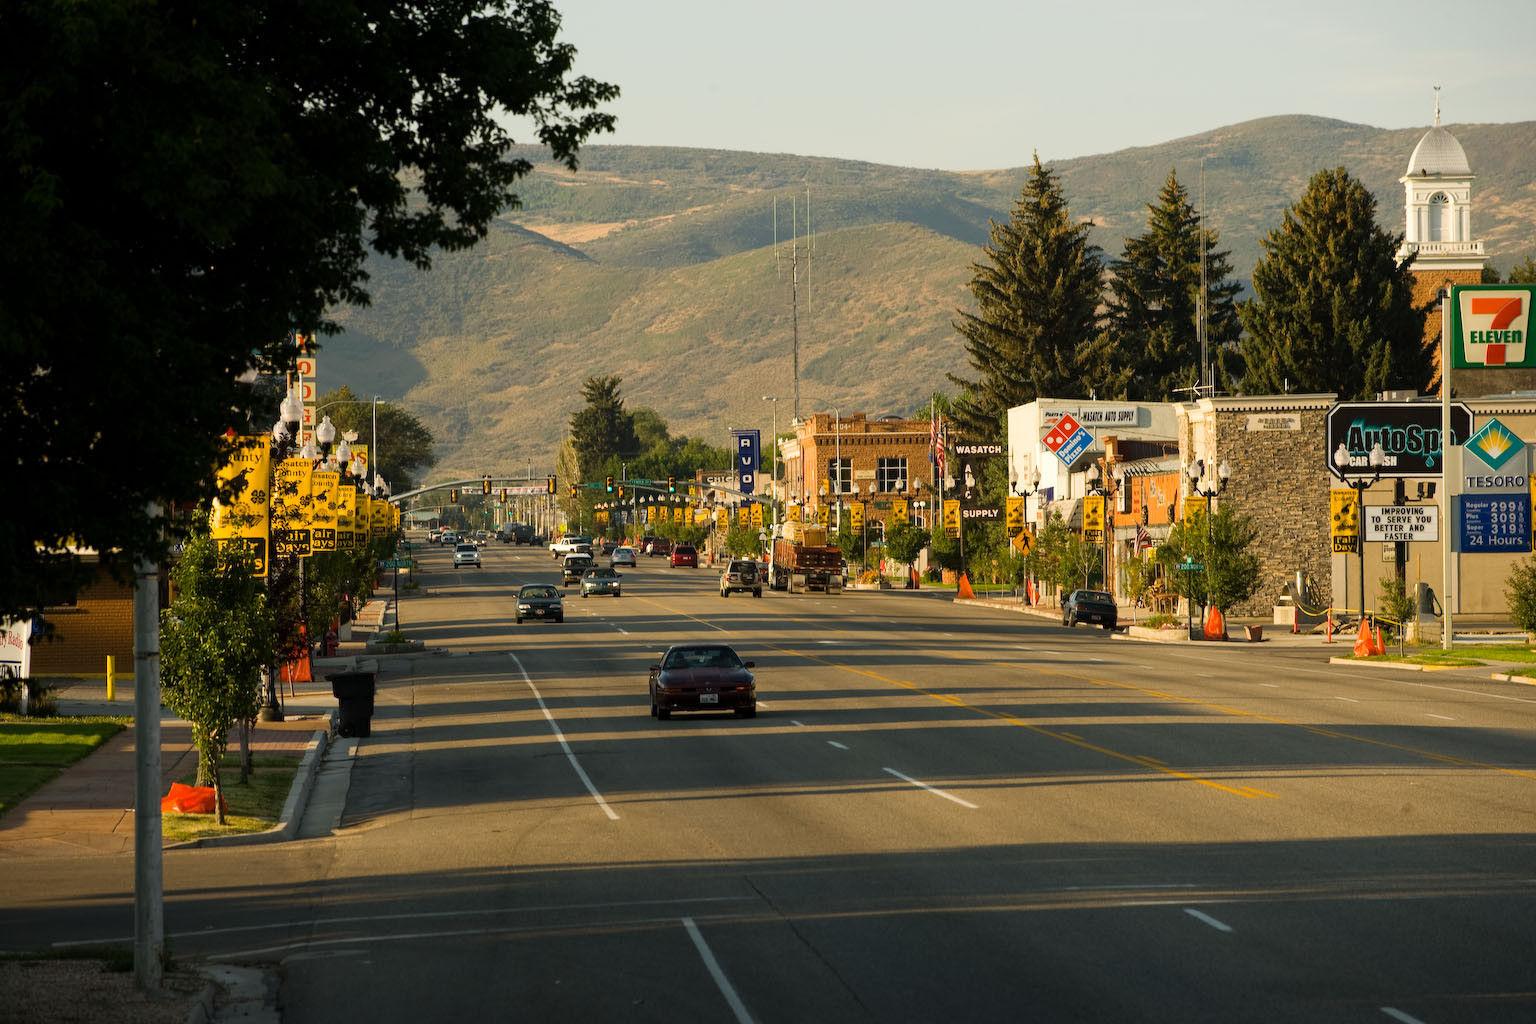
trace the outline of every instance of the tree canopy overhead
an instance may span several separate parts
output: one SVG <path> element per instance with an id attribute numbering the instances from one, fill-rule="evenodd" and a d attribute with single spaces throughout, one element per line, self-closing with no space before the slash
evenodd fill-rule
<path id="1" fill-rule="evenodd" d="M 976 300 L 976 313 L 961 311 L 955 323 L 976 378 L 969 380 L 951 375 L 949 379 L 962 388 L 952 412 L 964 436 L 986 440 L 998 435 L 1007 409 L 1041 397 L 1079 394 L 1078 347 L 1098 331 L 1101 263 L 1100 250 L 1089 242 L 1090 224 L 1073 221 L 1057 177 L 1036 158 L 1007 223 L 992 222 L 990 243 L 982 248 L 982 260 L 974 265 L 970 289 Z"/>
<path id="2" fill-rule="evenodd" d="M 1254 298 L 1239 307 L 1244 329 L 1245 389 L 1251 393 L 1337 392 L 1341 399 L 1364 399 L 1389 389 L 1424 389 L 1430 382 L 1434 359 L 1424 340 L 1425 310 L 1412 305 L 1412 258 L 1399 265 L 1395 256 L 1403 237 L 1390 235 L 1375 223 L 1375 197 L 1342 167 L 1315 173 L 1301 198 L 1286 211 L 1282 223 L 1262 240 L 1263 254 L 1253 273 Z"/>
<path id="3" fill-rule="evenodd" d="M 0 510 L 0 615 L 67 599 L 81 580 L 75 545 L 126 558 L 159 551 L 164 518 L 147 512 L 151 502 L 185 502 L 210 492 L 219 436 L 229 427 L 264 430 L 274 417 L 238 379 L 252 369 L 281 369 L 293 352 L 284 344 L 291 328 L 327 333 L 326 309 L 367 300 L 367 250 L 429 266 L 433 249 L 461 249 L 483 238 L 494 215 L 517 202 L 514 186 L 532 165 L 506 156 L 513 141 L 504 117 L 517 114 L 556 158 L 574 169 L 580 144 L 614 122 L 599 106 L 618 95 L 613 86 L 573 73 L 574 50 L 558 40 L 560 19 L 549 0 L 355 0 L 295 4 L 256 0 L 100 0 L 87 4 L 18 0 L 0 6 L 0 216 L 8 242 L 0 251 L 0 351 L 9 369 L 0 385 L 0 433 L 20 456 L 7 471 L 6 490 L 29 497 Z"/>

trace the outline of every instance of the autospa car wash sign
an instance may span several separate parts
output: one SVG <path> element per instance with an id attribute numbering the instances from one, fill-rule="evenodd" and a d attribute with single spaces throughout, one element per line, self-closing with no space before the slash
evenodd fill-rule
<path id="1" fill-rule="evenodd" d="M 1374 474 L 1377 468 L 1370 465 L 1370 453 L 1378 442 L 1386 455 L 1379 474 L 1385 478 L 1404 478 L 1438 476 L 1442 475 L 1442 406 L 1437 402 L 1361 402 L 1335 404 L 1328 413 L 1325 458 L 1328 469 L 1336 478 L 1345 479 Z M 1472 414 L 1465 404 L 1453 403 L 1450 408 L 1453 443 L 1461 443 L 1472 434 Z M 1341 443 L 1349 455 L 1348 466 L 1341 467 L 1334 462 L 1334 453 Z"/>
<path id="2" fill-rule="evenodd" d="M 1450 301 L 1452 364 L 1454 369 L 1514 368 L 1536 368 L 1536 347 L 1530 344 L 1531 312 L 1536 300 L 1536 285 L 1467 285 L 1452 287 Z"/>
<path id="3" fill-rule="evenodd" d="M 1518 553 L 1531 551 L 1530 451 L 1525 442 L 1497 419 L 1492 417 L 1464 445 L 1457 507 L 1459 525 L 1456 550 L 1467 553 L 1487 552 Z"/>

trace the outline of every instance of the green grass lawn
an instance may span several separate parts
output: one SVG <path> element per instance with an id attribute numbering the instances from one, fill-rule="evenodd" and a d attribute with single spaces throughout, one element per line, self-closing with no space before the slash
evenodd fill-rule
<path id="1" fill-rule="evenodd" d="M 1536 664 L 1536 649 L 1522 645 L 1506 644 L 1480 644 L 1476 645 L 1463 645 L 1447 652 L 1438 647 L 1408 647 L 1401 656 L 1391 650 L 1385 655 L 1362 660 L 1400 662 L 1430 666 L 1451 667 L 1475 667 L 1492 663 L 1513 663 Z"/>
<path id="2" fill-rule="evenodd" d="M 297 757 L 254 757 L 254 770 L 247 784 L 239 785 L 239 756 L 236 750 L 227 753 L 222 764 L 221 779 L 222 792 L 228 807 L 225 826 L 219 826 L 214 815 L 190 815 L 167 813 L 162 816 L 162 835 L 166 842 L 180 842 L 198 838 L 263 831 L 275 825 L 292 784 L 299 761 Z M 186 785 L 196 784 L 195 769 L 177 780 Z"/>
<path id="3" fill-rule="evenodd" d="M 24 798 L 128 725 L 127 719 L 93 717 L 36 719 L 0 714 L 0 815 L 12 808 Z"/>

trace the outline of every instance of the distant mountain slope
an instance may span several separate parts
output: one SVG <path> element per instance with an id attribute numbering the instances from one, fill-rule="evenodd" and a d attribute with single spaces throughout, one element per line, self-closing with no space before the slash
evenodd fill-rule
<path id="1" fill-rule="evenodd" d="M 347 332 L 330 341 L 321 359 L 321 377 L 408 401 L 439 435 L 443 472 L 475 473 L 547 464 L 585 376 L 595 372 L 620 373 L 630 405 L 654 405 L 679 432 L 703 433 L 718 442 L 732 425 L 766 424 L 772 411 L 761 395 L 779 394 L 781 420 L 790 412 L 790 329 L 787 266 L 774 263 L 772 201 L 779 196 L 781 240 L 790 234 L 789 198 L 810 186 L 816 239 L 808 319 L 802 316 L 802 408 L 908 412 L 965 362 L 951 324 L 991 218 L 1005 218 L 1025 179 L 1025 168 L 959 173 L 798 156 L 655 147 L 594 147 L 585 150 L 580 173 L 542 162 L 520 190 L 524 207 L 501 218 L 485 243 L 466 253 L 440 254 L 430 274 L 382 259 L 372 263 L 374 306 L 338 312 Z M 1055 162 L 1076 216 L 1093 219 L 1097 242 L 1114 256 L 1124 236 L 1144 229 L 1145 207 L 1172 166 L 1195 193 L 1204 156 L 1208 214 L 1244 279 L 1258 258 L 1260 240 L 1317 169 L 1343 164 L 1377 193 L 1384 227 L 1401 230 L 1403 171 L 1422 129 L 1384 130 L 1316 117 L 1268 117 L 1149 147 Z M 1501 267 L 1536 250 L 1536 121 L 1516 125 L 1451 125 L 1476 171 L 1474 229 Z"/>

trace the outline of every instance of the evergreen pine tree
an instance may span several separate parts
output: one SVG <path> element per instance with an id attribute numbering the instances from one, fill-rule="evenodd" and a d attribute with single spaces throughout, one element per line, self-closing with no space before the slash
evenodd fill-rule
<path id="1" fill-rule="evenodd" d="M 1042 397 L 1077 394 L 1082 390 L 1075 355 L 1097 330 L 1102 260 L 1099 249 L 1088 241 L 1090 225 L 1073 222 L 1056 176 L 1037 157 L 1007 223 L 991 222 L 990 243 L 983 247 L 983 260 L 974 264 L 970 289 L 976 300 L 975 313 L 960 311 L 956 326 L 977 379 L 948 378 L 962 389 L 954 404 L 953 416 L 962 435 L 979 439 L 997 437 L 1008 408 Z"/>
<path id="2" fill-rule="evenodd" d="M 1291 391 L 1337 392 L 1341 399 L 1364 399 L 1386 389 L 1424 389 L 1431 377 L 1433 353 L 1424 346 L 1425 309 L 1413 306 L 1411 259 L 1398 266 L 1394 256 L 1402 238 L 1385 233 L 1374 221 L 1376 199 L 1341 167 L 1314 174 L 1303 195 L 1262 242 L 1263 253 L 1252 276 L 1255 298 L 1240 305 L 1240 317 L 1247 332 L 1242 347 L 1247 366 L 1244 388 L 1251 393 L 1280 393 L 1288 385 Z"/>
<path id="3" fill-rule="evenodd" d="M 633 418 L 626 409 L 619 391 L 621 378 L 617 376 L 587 378 L 582 388 L 582 395 L 587 404 L 571 417 L 570 435 L 582 480 L 592 480 L 614 458 L 633 455 L 637 447 Z"/>
<path id="4" fill-rule="evenodd" d="M 1085 377 L 1099 396 L 1163 402 L 1180 398 L 1177 390 L 1198 383 L 1200 350 L 1197 323 L 1201 276 L 1200 260 L 1202 237 L 1199 212 L 1190 204 L 1187 191 L 1171 170 L 1155 204 L 1149 204 L 1147 232 L 1126 239 L 1122 257 L 1112 262 L 1106 328 L 1084 354 Z M 1216 233 L 1204 231 L 1207 285 L 1207 338 L 1214 365 L 1219 354 L 1238 340 L 1240 329 L 1235 298 L 1241 286 L 1230 278 L 1229 252 L 1217 249 Z"/>

